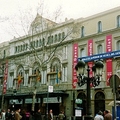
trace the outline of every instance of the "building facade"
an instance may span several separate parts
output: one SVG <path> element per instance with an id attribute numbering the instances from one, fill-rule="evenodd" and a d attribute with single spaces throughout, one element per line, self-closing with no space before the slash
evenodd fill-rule
<path id="1" fill-rule="evenodd" d="M 39 108 L 41 108 L 42 113 L 45 114 L 52 108 L 54 115 L 58 115 L 61 110 L 65 111 L 67 117 L 75 115 L 75 107 L 82 107 L 82 115 L 86 115 L 86 85 L 79 87 L 76 83 L 76 79 L 74 75 L 74 63 L 77 59 L 75 58 L 83 58 L 94 57 L 94 55 L 104 55 L 100 58 L 104 61 L 104 69 L 100 85 L 96 87 L 91 87 L 91 94 L 92 112 L 93 116 L 100 110 L 104 111 L 106 109 L 112 110 L 112 106 L 107 105 L 113 100 L 112 88 L 110 86 L 109 79 L 111 75 L 116 74 L 119 76 L 120 60 L 119 61 L 120 39 L 120 7 L 118 7 L 86 18 L 82 18 L 74 20 L 72 19 L 59 24 L 44 18 L 38 14 L 32 23 L 28 34 L 19 38 L 15 38 L 7 42 L 0 44 L 0 53 L 1 55 L 0 60 L 1 70 L 0 68 L 1 91 L 1 108 L 8 108 L 14 109 L 18 107 L 35 111 Z M 115 51 L 114 56 L 104 57 L 106 53 L 110 53 Z M 76 104 L 75 101 L 77 99 L 82 99 L 82 104 Z M 91 61 L 94 65 L 94 60 L 89 61 L 85 60 L 87 66 Z M 119 93 L 119 86 L 118 88 L 118 95 Z"/>

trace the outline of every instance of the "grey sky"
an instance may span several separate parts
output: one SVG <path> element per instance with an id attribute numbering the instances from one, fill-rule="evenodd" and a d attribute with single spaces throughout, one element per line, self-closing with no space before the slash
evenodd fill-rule
<path id="1" fill-rule="evenodd" d="M 52 15 L 54 11 L 60 7 L 61 5 L 62 10 L 62 14 L 60 19 L 61 19 L 63 22 L 65 18 L 71 19 L 70 18 L 76 19 L 81 17 L 85 17 L 102 12 L 109 9 L 120 6 L 120 0 L 44 0 L 44 2 L 42 0 L 42 3 L 44 3 L 44 9 L 47 9 L 45 10 L 49 11 L 49 15 Z M 7 22 L 5 18 L 14 19 L 14 17 L 18 17 L 16 16 L 21 12 L 19 11 L 24 11 L 21 13 L 25 14 L 28 9 L 30 10 L 31 8 L 31 12 L 33 15 L 34 17 L 36 14 L 36 9 L 39 3 L 41 4 L 41 0 L 0 0 L 0 43 L 4 41 L 7 41 L 13 38 L 14 37 L 14 33 L 11 34 L 11 28 L 7 26 L 10 26 L 10 22 Z M 16 23 L 18 22 L 16 21 L 15 21 Z M 20 29 L 17 27 L 16 27 L 16 28 Z"/>

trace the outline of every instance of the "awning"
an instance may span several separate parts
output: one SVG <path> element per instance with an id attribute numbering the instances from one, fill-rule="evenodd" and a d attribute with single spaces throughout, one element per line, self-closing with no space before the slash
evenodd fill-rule
<path id="1" fill-rule="evenodd" d="M 107 105 L 111 106 L 114 106 L 114 101 L 112 101 Z M 116 101 L 116 105 L 119 106 L 120 105 L 120 101 Z"/>
<path id="2" fill-rule="evenodd" d="M 48 94 L 50 98 L 51 97 L 57 97 L 57 96 L 61 97 L 66 96 L 66 98 L 69 94 L 64 91 L 54 91 L 50 93 L 46 92 L 37 92 L 36 97 L 39 97 L 37 98 L 42 97 L 43 98 L 47 96 Z M 31 93 L 16 93 L 16 95 L 10 94 L 5 94 L 5 97 L 8 98 L 17 98 L 21 97 L 22 99 L 22 97 L 27 98 L 32 98 L 33 96 L 33 92 L 29 92 Z"/>

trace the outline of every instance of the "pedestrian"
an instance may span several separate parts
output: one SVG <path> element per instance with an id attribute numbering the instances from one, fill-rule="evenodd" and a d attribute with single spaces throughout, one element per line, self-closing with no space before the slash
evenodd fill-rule
<path id="1" fill-rule="evenodd" d="M 63 120 L 66 120 L 66 116 L 64 110 L 63 112 L 64 116 Z"/>
<path id="2" fill-rule="evenodd" d="M 11 111 L 11 120 L 15 120 L 15 115 L 14 111 Z"/>
<path id="3" fill-rule="evenodd" d="M 102 111 L 99 111 L 98 114 L 97 113 L 94 119 L 95 120 L 104 120 L 103 114 Z"/>
<path id="4" fill-rule="evenodd" d="M 21 116 L 22 116 L 21 120 L 26 120 L 26 113 L 25 115 L 26 112 L 24 108 L 22 111 L 21 109 Z"/>
<path id="5" fill-rule="evenodd" d="M 20 114 L 21 109 L 19 107 L 15 112 L 15 120 L 20 120 L 22 117 Z"/>
<path id="6" fill-rule="evenodd" d="M 53 112 L 51 108 L 48 115 L 48 120 L 53 120 Z"/>
<path id="7" fill-rule="evenodd" d="M 2 120 L 5 120 L 5 110 L 2 110 L 1 117 Z"/>
<path id="8" fill-rule="evenodd" d="M 30 116 L 30 112 L 27 110 L 25 114 L 26 118 L 26 120 L 29 120 Z"/>
<path id="9" fill-rule="evenodd" d="M 63 120 L 65 116 L 64 115 L 62 110 L 58 116 L 58 119 L 61 120 Z"/>
<path id="10" fill-rule="evenodd" d="M 42 116 L 41 111 L 39 108 L 35 115 L 35 120 L 42 120 Z"/>
<path id="11" fill-rule="evenodd" d="M 112 120 L 112 113 L 111 115 L 110 110 L 105 110 L 104 113 L 104 120 Z"/>
<path id="12" fill-rule="evenodd" d="M 5 116 L 6 120 L 11 120 L 11 113 L 9 108 L 8 108 L 6 113 Z"/>

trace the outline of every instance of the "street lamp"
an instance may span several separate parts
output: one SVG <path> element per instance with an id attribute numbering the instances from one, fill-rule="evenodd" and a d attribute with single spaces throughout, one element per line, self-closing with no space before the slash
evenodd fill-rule
<path id="1" fill-rule="evenodd" d="M 84 73 L 85 69 L 85 62 L 81 60 L 79 61 L 78 62 L 76 66 L 75 65 L 75 69 L 77 72 L 78 84 L 81 88 L 81 86 L 87 83 L 87 110 L 86 115 L 84 119 L 85 120 L 93 120 L 91 106 L 91 94 L 90 89 L 90 85 L 91 83 L 93 87 L 95 87 L 99 85 L 101 81 L 100 82 L 100 78 L 102 75 L 102 71 L 104 66 L 102 61 L 95 61 L 93 68 L 92 66 L 92 70 L 94 73 L 94 77 L 92 76 L 91 78 L 90 75 L 89 76 L 91 69 L 88 65 L 87 70 L 87 75 L 86 77 Z"/>

